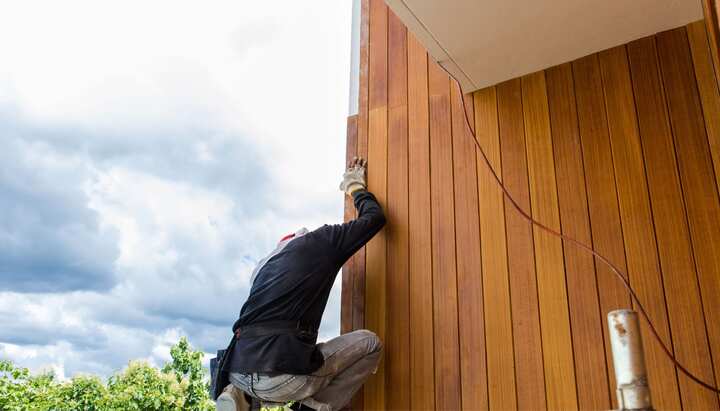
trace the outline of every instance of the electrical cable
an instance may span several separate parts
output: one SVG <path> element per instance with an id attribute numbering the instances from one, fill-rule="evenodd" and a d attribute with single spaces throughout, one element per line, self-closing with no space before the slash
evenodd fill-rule
<path id="1" fill-rule="evenodd" d="M 465 103 L 465 97 L 463 93 L 458 80 L 447 70 L 444 67 L 440 66 L 448 75 L 454 81 L 461 99 L 466 126 L 483 158 L 487 168 L 502 191 L 504 196 L 521 215 L 533 225 L 561 239 L 589 252 L 609 267 L 620 280 L 631 296 L 636 303 L 639 310 L 649 327 L 652 333 L 666 354 L 680 371 L 696 383 L 709 390 L 720 394 L 720 389 L 704 381 L 698 377 L 681 364 L 664 342 L 649 317 L 639 298 L 621 270 L 618 268 L 607 258 L 595 251 L 592 247 L 587 245 L 580 241 L 566 235 L 538 221 L 522 208 L 510 194 L 494 169 L 490 161 L 478 140 L 476 135 L 471 126 Z"/>

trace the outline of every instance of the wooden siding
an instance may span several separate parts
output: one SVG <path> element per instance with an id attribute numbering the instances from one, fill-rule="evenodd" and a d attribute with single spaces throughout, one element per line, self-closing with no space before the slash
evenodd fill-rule
<path id="1" fill-rule="evenodd" d="M 462 100 L 454 83 L 380 0 L 362 0 L 360 112 L 348 120 L 348 158 L 358 154 L 369 159 L 369 189 L 376 194 L 388 214 L 388 226 L 344 267 L 342 331 L 367 327 L 385 341 L 384 361 L 353 402 L 353 409 L 467 409 L 610 409 L 616 406 L 612 362 L 606 328 L 606 313 L 614 309 L 633 307 L 628 293 L 605 265 L 586 252 L 528 224 L 504 197 L 475 144 L 464 113 L 493 167 L 519 205 L 542 222 L 593 247 L 626 272 L 664 341 L 683 364 L 712 385 L 720 379 L 720 100 L 707 33 L 701 21 L 475 92 Z M 674 367 L 642 322 L 653 401 L 657 409 L 718 409 L 719 397 L 693 383 Z M 351 202 L 346 202 L 346 219 L 354 216 Z"/>
<path id="2" fill-rule="evenodd" d="M 718 17 L 720 10 L 720 0 L 701 0 L 703 5 L 708 40 L 712 46 L 710 51 L 713 62 L 716 68 L 715 77 L 720 87 L 720 21 Z"/>

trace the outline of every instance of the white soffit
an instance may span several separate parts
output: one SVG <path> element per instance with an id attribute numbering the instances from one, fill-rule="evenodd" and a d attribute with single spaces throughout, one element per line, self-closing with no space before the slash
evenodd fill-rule
<path id="1" fill-rule="evenodd" d="M 433 58 L 460 80 L 463 90 L 468 92 L 569 61 L 640 38 L 684 25 L 703 18 L 701 0 L 386 0 L 388 5 L 428 50 Z"/>

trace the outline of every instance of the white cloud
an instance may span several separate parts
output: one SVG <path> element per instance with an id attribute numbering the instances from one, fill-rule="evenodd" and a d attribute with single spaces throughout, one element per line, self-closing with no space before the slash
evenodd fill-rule
<path id="1" fill-rule="evenodd" d="M 19 364 L 34 373 L 45 373 L 52 372 L 60 381 L 65 380 L 69 377 L 66 373 L 66 364 L 72 364 L 80 360 L 80 354 L 73 350 L 72 345 L 66 342 L 60 342 L 56 344 L 50 344 L 42 346 L 26 346 L 4 343 L 0 343 L 0 358 L 11 358 Z"/>
<path id="2" fill-rule="evenodd" d="M 41 201 L 17 203 L 18 215 L 34 215 L 42 209 L 48 231 L 78 233 L 77 239 L 63 236 L 65 249 L 51 245 L 37 255 L 63 254 L 71 267 L 84 256 L 97 268 L 101 259 L 114 268 L 101 286 L 84 289 L 81 284 L 93 282 L 92 276 L 83 277 L 67 288 L 21 289 L 6 287 L 0 293 L 0 355 L 36 370 L 51 368 L 68 377 L 78 372 L 111 373 L 133 358 L 145 358 L 159 365 L 168 359 L 169 345 L 180 335 L 188 335 L 192 343 L 209 352 L 226 344 L 228 329 L 246 296 L 248 271 L 280 236 L 301 226 L 313 227 L 341 220 L 343 202 L 336 186 L 343 164 L 349 65 L 350 1 L 328 0 L 309 2 L 281 1 L 247 2 L 140 1 L 110 2 L 81 1 L 51 2 L 0 2 L 0 135 L 13 158 L 0 167 L 0 180 L 42 194 Z M 321 331 L 321 338 L 328 339 L 339 331 L 339 296 L 337 283 Z M 0 253 L 4 242 L 33 238 L 28 230 L 2 231 L 14 221 L 0 221 Z M 74 274 L 70 268 L 52 278 L 58 285 Z M 116 251 L 102 243 L 109 238 L 117 245 L 116 261 L 104 261 Z"/>
<path id="3" fill-rule="evenodd" d="M 12 358 L 25 366 L 35 373 L 44 373 L 51 372 L 61 381 L 67 379 L 64 366 L 65 358 L 55 355 L 57 346 L 39 348 L 2 343 L 0 343 L 0 358 L 5 357 Z M 61 349 L 65 350 L 69 348 L 69 344 L 62 344 Z"/>

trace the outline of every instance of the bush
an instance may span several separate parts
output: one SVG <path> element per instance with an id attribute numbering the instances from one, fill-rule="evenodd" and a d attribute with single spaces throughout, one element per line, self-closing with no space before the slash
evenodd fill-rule
<path id="1" fill-rule="evenodd" d="M 85 411 L 113 411 L 136 410 L 173 411 L 177 410 L 202 411 L 214 409 L 214 404 L 209 398 L 208 389 L 204 371 L 201 364 L 203 353 L 192 349 L 184 336 L 171 350 L 172 361 L 159 370 L 144 362 L 134 361 L 124 370 L 110 377 L 105 385 L 97 376 L 78 376 L 69 381 L 63 382 L 57 380 L 51 372 L 35 376 L 31 375 L 27 369 L 17 367 L 8 361 L 0 361 L 0 410 L 17 411 L 55 410 L 60 411 L 80 410 Z"/>

